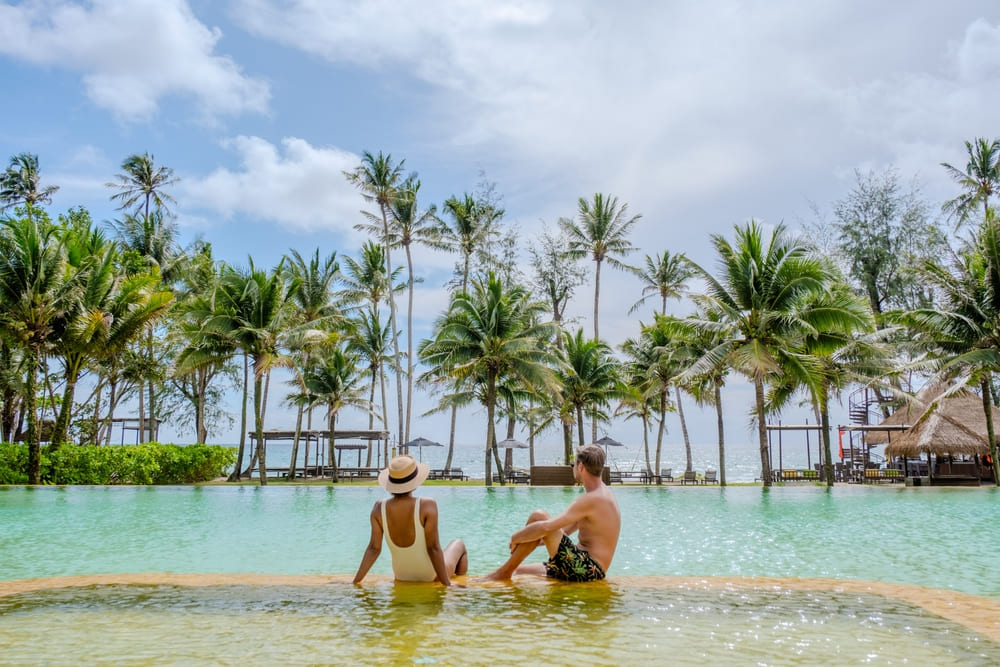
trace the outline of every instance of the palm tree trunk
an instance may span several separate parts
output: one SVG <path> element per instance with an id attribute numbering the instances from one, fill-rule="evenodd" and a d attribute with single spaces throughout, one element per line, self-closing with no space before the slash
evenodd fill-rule
<path id="1" fill-rule="evenodd" d="M 408 441 L 403 439 L 405 426 L 404 419 L 402 376 L 396 314 L 396 309 L 392 279 L 393 273 L 392 269 L 389 232 L 385 204 L 381 204 L 385 244 L 386 269 L 389 283 L 388 288 L 388 293 L 390 309 L 390 323 L 393 345 L 393 368 L 395 372 L 396 380 L 398 416 L 398 443 L 402 444 Z"/>
<path id="2" fill-rule="evenodd" d="M 372 368 L 372 373 L 369 396 L 369 431 L 374 430 L 374 423 L 376 407 L 374 402 L 375 390 L 378 379 L 378 372 L 377 368 Z M 371 468 L 372 462 L 373 448 L 378 446 L 377 444 L 373 446 L 373 441 L 369 439 L 367 453 L 366 466 Z"/>
<path id="3" fill-rule="evenodd" d="M 641 421 L 643 429 L 643 433 L 644 453 L 647 472 L 648 474 L 653 475 L 653 468 L 651 464 L 648 435 L 648 420 L 646 416 L 642 416 Z M 657 470 L 655 474 L 659 481 L 659 471 Z"/>
<path id="4" fill-rule="evenodd" d="M 254 363 L 254 406 L 255 418 L 256 452 L 258 463 L 258 471 L 261 486 L 267 485 L 266 466 L 266 445 L 263 438 L 262 395 L 262 389 L 263 379 L 257 371 L 258 362 L 255 358 Z"/>
<path id="5" fill-rule="evenodd" d="M 825 395 L 825 388 L 824 390 L 824 396 L 821 402 L 820 410 L 821 416 L 821 435 L 823 443 L 824 459 L 825 463 L 823 467 L 828 488 L 834 486 L 834 474 L 832 462 L 832 451 L 828 404 L 828 400 Z"/>
<path id="6" fill-rule="evenodd" d="M 599 342 L 599 328 L 598 324 L 599 314 L 600 275 L 601 267 L 601 260 L 596 260 L 595 281 L 594 316 L 594 338 L 595 342 Z M 592 418 L 592 433 L 593 441 L 597 440 L 597 418 L 596 413 Z"/>
<path id="7" fill-rule="evenodd" d="M 26 439 L 28 446 L 28 483 L 34 485 L 39 485 L 41 481 L 41 466 L 40 445 L 37 410 L 37 379 L 39 354 L 37 350 L 29 349 L 27 363 L 28 371 L 25 392 L 26 411 L 28 420 Z"/>
<path id="8" fill-rule="evenodd" d="M 55 422 L 50 442 L 50 451 L 54 451 L 64 443 L 66 439 L 75 393 L 75 389 L 79 376 L 82 359 L 67 360 L 65 385 L 59 413 Z"/>
<path id="9" fill-rule="evenodd" d="M 450 469 L 452 462 L 455 442 L 455 438 L 457 418 L 457 406 L 452 405 L 451 413 L 449 439 L 448 451 L 445 465 L 445 469 Z"/>
<path id="10" fill-rule="evenodd" d="M 241 411 L 240 434 L 237 462 L 233 472 L 230 476 L 228 481 L 239 481 L 241 478 L 241 468 L 244 459 L 247 428 L 247 412 L 249 380 L 248 361 L 248 357 L 245 351 L 243 355 L 244 365 L 244 378 L 242 396 L 242 406 Z"/>
<path id="11" fill-rule="evenodd" d="M 303 415 L 304 410 L 302 405 L 299 405 L 297 411 L 295 432 L 291 449 L 288 476 L 288 480 L 294 480 L 296 474 L 298 450 L 302 427 Z"/>
<path id="12" fill-rule="evenodd" d="M 990 455 L 992 460 L 995 485 L 1000 489 L 1000 457 L 998 457 L 998 450 L 993 421 L 992 409 L 989 390 L 990 382 L 990 373 L 986 373 L 981 380 L 982 397 L 984 410 L 986 421 Z"/>
<path id="13" fill-rule="evenodd" d="M 118 384 L 117 380 L 110 380 L 108 414 L 105 427 L 106 429 L 106 436 L 105 445 L 110 445 L 113 423 L 115 409 L 118 401 L 117 390 Z"/>
<path id="14" fill-rule="evenodd" d="M 332 483 L 339 483 L 339 475 L 338 464 L 336 458 L 336 453 L 335 440 L 333 436 L 335 429 L 337 412 L 331 404 L 328 408 L 329 415 L 328 421 L 330 436 L 328 442 L 329 446 Z"/>
<path id="15" fill-rule="evenodd" d="M 693 468 L 691 446 L 685 418 L 681 400 L 681 391 L 679 386 L 675 385 L 675 393 L 677 405 L 677 409 L 681 427 L 683 440 L 685 445 L 686 459 L 686 471 L 691 471 Z"/>
<path id="16" fill-rule="evenodd" d="M 667 400 L 667 389 L 665 388 L 659 393 L 659 420 L 656 444 L 655 457 L 655 470 L 658 471 L 661 469 L 661 456 L 663 436 L 665 432 L 665 423 Z"/>
<path id="17" fill-rule="evenodd" d="M 584 415 L 582 406 L 576 406 L 578 433 L 579 441 L 577 446 L 582 447 L 585 445 L 584 426 Z"/>
<path id="18" fill-rule="evenodd" d="M 196 376 L 197 380 L 196 419 L 197 443 L 207 443 L 208 435 L 206 416 L 207 389 L 209 382 L 209 374 L 207 369 L 199 369 Z"/>
<path id="19" fill-rule="evenodd" d="M 405 425 L 404 434 L 405 442 L 410 442 L 410 428 L 412 409 L 413 375 L 413 333 L 412 318 L 414 290 L 413 269 L 412 257 L 409 244 L 405 246 L 408 269 L 408 282 L 409 286 L 407 320 L 407 379 Z"/>
<path id="20" fill-rule="evenodd" d="M 138 383 L 138 388 L 139 394 L 138 398 L 139 416 L 139 442 L 142 443 L 146 442 L 145 396 L 145 387 L 144 382 L 140 379 Z"/>
<path id="21" fill-rule="evenodd" d="M 494 426 L 495 408 L 496 400 L 495 377 L 491 374 L 488 380 L 486 400 L 487 412 L 487 426 L 485 456 L 485 487 L 492 487 L 492 469 L 491 452 L 493 445 L 495 435 Z"/>
<path id="22" fill-rule="evenodd" d="M 714 383 L 715 399 L 717 419 L 719 458 L 719 472 L 720 486 L 726 486 L 726 474 L 723 413 L 721 395 L 721 381 L 717 380 Z"/>
<path id="23" fill-rule="evenodd" d="M 756 410 L 759 444 L 759 448 L 762 470 L 762 479 L 764 488 L 769 488 L 772 483 L 771 467 L 767 437 L 765 417 L 765 400 L 763 379 L 755 376 L 754 381 Z"/>

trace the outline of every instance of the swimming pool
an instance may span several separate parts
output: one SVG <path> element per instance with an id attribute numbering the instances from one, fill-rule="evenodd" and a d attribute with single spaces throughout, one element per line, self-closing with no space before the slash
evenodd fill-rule
<path id="1" fill-rule="evenodd" d="M 813 663 L 818 661 L 935 664 L 943 661 L 990 664 L 1000 660 L 999 639 L 953 619 L 943 619 L 934 609 L 970 603 L 973 617 L 1000 613 L 1000 584 L 994 574 L 1000 539 L 996 489 L 825 487 L 772 488 L 616 488 L 624 519 L 621 542 L 606 584 L 572 586 L 520 580 L 512 586 L 479 586 L 445 591 L 439 587 L 392 585 L 387 553 L 375 565 L 371 583 L 359 589 L 345 583 L 355 571 L 368 537 L 368 513 L 380 488 L 348 487 L 131 487 L 0 488 L 0 595 L 0 649 L 21 661 L 71 662 L 72 656 L 130 656 L 150 662 L 243 656 L 239 661 L 336 661 L 462 664 L 529 660 L 558 664 L 570 661 L 573 645 L 584 645 L 590 663 L 631 661 Z M 558 488 L 427 487 L 420 492 L 439 500 L 443 541 L 461 536 L 469 546 L 471 575 L 485 574 L 505 558 L 508 538 L 535 506 L 557 512 L 581 491 Z M 105 574 L 112 576 L 63 582 L 11 582 L 31 578 Z M 176 573 L 167 577 L 123 577 L 119 573 Z M 950 590 L 986 598 L 977 613 L 974 601 Z M 167 637 L 185 638 L 175 650 Z M 523 648 L 512 639 L 531 637 Z"/>

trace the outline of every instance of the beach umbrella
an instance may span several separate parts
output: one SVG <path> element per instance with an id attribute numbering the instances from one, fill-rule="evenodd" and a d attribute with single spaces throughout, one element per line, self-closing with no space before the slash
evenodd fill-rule
<path id="1" fill-rule="evenodd" d="M 609 459 L 608 447 L 623 447 L 624 444 L 614 439 L 609 436 L 605 436 L 593 443 L 604 448 L 605 449 L 606 459 Z"/>
<path id="2" fill-rule="evenodd" d="M 408 453 L 410 447 L 418 447 L 418 460 L 422 460 L 422 447 L 426 446 L 431 447 L 439 447 L 443 446 L 442 444 L 422 437 L 418 437 L 402 445 L 401 444 L 401 449 L 405 449 Z"/>
<path id="3" fill-rule="evenodd" d="M 507 450 L 505 456 L 505 470 L 510 470 L 513 466 L 513 449 L 524 449 L 528 448 L 528 445 L 513 438 L 508 438 L 498 443 L 498 448 L 504 448 Z"/>

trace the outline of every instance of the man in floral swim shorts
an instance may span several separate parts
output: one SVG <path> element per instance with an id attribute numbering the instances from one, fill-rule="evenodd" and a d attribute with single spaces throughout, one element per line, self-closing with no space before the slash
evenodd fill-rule
<path id="1" fill-rule="evenodd" d="M 585 492 L 570 504 L 565 511 L 552 518 L 543 509 L 532 512 L 525 527 L 515 533 L 510 540 L 511 557 L 494 572 L 486 576 L 487 580 L 509 580 L 515 574 L 534 574 L 571 582 L 594 581 L 604 579 L 617 545 L 621 522 L 619 509 L 614 495 L 601 478 L 605 459 L 603 450 L 597 445 L 588 445 L 577 449 L 573 471 L 575 479 L 584 486 Z M 534 548 L 546 546 L 550 558 L 547 562 L 521 565 Z M 574 544 L 567 535 L 578 532 L 578 543 Z"/>

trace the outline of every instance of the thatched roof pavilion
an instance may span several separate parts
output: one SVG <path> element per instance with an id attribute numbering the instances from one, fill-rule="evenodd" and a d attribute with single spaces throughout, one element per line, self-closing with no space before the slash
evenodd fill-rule
<path id="1" fill-rule="evenodd" d="M 913 427 L 895 436 L 886 447 L 885 452 L 887 458 L 919 458 L 925 454 L 933 454 L 937 456 L 956 455 L 986 455 L 989 449 L 985 426 L 985 418 L 980 400 L 979 404 L 978 421 L 971 415 L 959 416 L 954 413 L 948 414 L 944 403 L 934 403 Z M 1000 426 L 1000 410 L 994 409 L 994 419 Z M 981 431 L 977 428 L 972 424 L 981 424 Z"/>
<path id="2" fill-rule="evenodd" d="M 921 447 L 929 447 L 931 442 L 940 442 L 940 448 L 929 450 L 933 453 L 971 454 L 980 453 L 969 438 L 977 438 L 987 447 L 986 426 L 982 398 L 967 387 L 938 383 L 924 387 L 918 392 L 911 402 L 899 409 L 882 422 L 879 426 L 912 426 L 906 430 L 895 432 L 872 430 L 865 434 L 865 443 L 869 445 L 887 444 L 886 457 L 903 456 L 899 449 L 905 451 L 920 439 Z M 993 407 L 994 424 L 1000 429 L 1000 409 Z M 932 423 L 927 423 L 932 415 L 939 415 Z M 958 449 L 946 449 L 953 446 Z"/>

